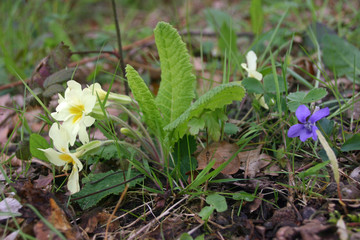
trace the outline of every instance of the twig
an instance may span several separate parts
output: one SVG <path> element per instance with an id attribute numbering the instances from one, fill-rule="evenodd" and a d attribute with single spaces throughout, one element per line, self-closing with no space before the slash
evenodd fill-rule
<path id="1" fill-rule="evenodd" d="M 158 220 L 169 214 L 172 209 L 176 207 L 190 196 L 185 196 L 185 197 L 173 205 L 159 216 L 151 221 L 146 225 L 144 226 L 139 230 L 135 233 L 129 236 L 128 240 L 135 239 L 145 230 L 150 228 L 154 223 L 160 221 Z"/>
<path id="2" fill-rule="evenodd" d="M 123 79 L 126 79 L 125 72 L 125 66 L 123 56 L 122 44 L 121 40 L 121 36 L 120 27 L 118 22 L 118 18 L 116 8 L 115 0 L 112 0 L 112 4 L 114 19 L 115 23 L 116 31 L 118 46 L 120 65 L 122 72 Z M 127 81 L 124 81 L 125 90 L 125 94 L 128 95 L 129 93 L 129 87 Z"/>
<path id="3" fill-rule="evenodd" d="M 105 233 L 105 238 L 103 239 L 107 240 L 108 238 L 108 232 L 110 224 L 111 223 L 114 216 L 119 207 L 125 196 L 127 192 L 129 185 L 127 184 L 126 183 L 124 191 L 122 192 L 121 196 L 114 209 L 110 217 L 107 222 Z"/>

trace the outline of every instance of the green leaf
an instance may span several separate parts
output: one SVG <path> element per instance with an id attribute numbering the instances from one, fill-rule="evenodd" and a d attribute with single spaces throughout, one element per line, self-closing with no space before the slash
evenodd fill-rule
<path id="1" fill-rule="evenodd" d="M 218 42 L 219 48 L 221 51 L 222 52 L 230 52 L 234 54 L 236 56 L 238 55 L 238 51 L 237 44 L 236 42 L 237 38 L 235 30 L 231 27 L 231 25 L 224 22 L 220 29 L 220 34 Z"/>
<path id="2" fill-rule="evenodd" d="M 30 151 L 33 157 L 35 157 L 41 160 L 48 161 L 48 160 L 43 151 L 39 150 L 40 149 L 45 149 L 50 148 L 50 146 L 46 139 L 41 136 L 38 134 L 31 134 L 30 137 L 29 142 L 30 140 Z"/>
<path id="3" fill-rule="evenodd" d="M 300 105 L 302 105 L 302 103 L 293 101 L 291 101 L 287 103 L 288 107 L 289 108 L 291 112 L 295 112 Z"/>
<path id="4" fill-rule="evenodd" d="M 241 83 L 247 91 L 247 92 L 251 93 L 255 93 L 260 94 L 264 93 L 264 89 L 262 84 L 261 83 L 261 82 L 256 79 L 252 78 L 245 78 Z"/>
<path id="5" fill-rule="evenodd" d="M 199 212 L 199 216 L 203 219 L 201 220 L 207 221 L 215 209 L 215 207 L 213 206 L 206 206 Z"/>
<path id="6" fill-rule="evenodd" d="M 290 93 L 287 97 L 288 100 L 298 102 L 302 102 L 306 95 L 306 92 L 301 91 L 297 91 L 299 92 Z"/>
<path id="7" fill-rule="evenodd" d="M 274 76 L 273 74 L 269 74 L 265 76 L 263 80 L 264 82 L 264 87 L 265 91 L 269 93 L 276 93 L 276 87 L 275 83 Z M 284 92 L 285 90 L 284 81 L 283 81 L 281 76 L 277 76 L 279 80 L 278 82 L 279 84 L 279 88 L 280 92 Z M 286 84 L 287 86 L 287 83 Z"/>
<path id="8" fill-rule="evenodd" d="M 206 9 L 205 12 L 205 17 L 207 21 L 207 22 L 212 29 L 212 30 L 217 31 L 219 30 L 221 26 L 223 26 L 224 23 L 230 25 L 231 21 L 232 21 L 231 17 L 227 12 L 216 9 Z"/>
<path id="9" fill-rule="evenodd" d="M 352 151 L 360 150 L 360 134 L 356 134 L 351 137 L 352 138 L 347 139 L 343 145 L 342 144 L 341 151 L 345 152 Z"/>
<path id="10" fill-rule="evenodd" d="M 189 133 L 192 135 L 197 135 L 201 129 L 203 129 L 205 127 L 205 123 L 204 119 L 200 118 L 193 118 L 189 121 L 188 125 L 189 127 Z"/>
<path id="11" fill-rule="evenodd" d="M 179 239 L 182 240 L 194 240 L 191 236 L 191 235 L 187 233 L 183 233 L 183 235 L 182 233 Z"/>
<path id="12" fill-rule="evenodd" d="M 334 121 L 332 120 L 326 119 L 328 118 L 322 118 L 324 119 L 320 119 L 317 123 L 318 126 L 321 131 L 324 135 L 330 136 L 330 135 L 334 129 Z"/>
<path id="13" fill-rule="evenodd" d="M 233 199 L 238 201 L 240 200 L 244 200 L 248 202 L 252 202 L 257 197 L 253 194 L 251 194 L 244 191 L 239 191 L 241 192 L 237 192 L 233 194 Z"/>
<path id="14" fill-rule="evenodd" d="M 310 168 L 305 171 L 299 173 L 298 176 L 303 179 L 303 178 L 314 175 L 317 175 L 320 170 L 329 164 L 329 161 L 324 161 L 326 162 L 319 163 L 314 166 Z"/>
<path id="15" fill-rule="evenodd" d="M 206 201 L 208 204 L 214 206 L 214 207 L 217 211 L 218 212 L 222 212 L 226 211 L 228 207 L 226 201 L 225 197 L 216 193 L 207 196 Z"/>
<path id="16" fill-rule="evenodd" d="M 251 0 L 250 11 L 251 21 L 252 29 L 253 33 L 257 35 L 261 34 L 263 28 L 264 20 L 264 16 L 262 6 L 262 1 L 260 0 Z"/>
<path id="17" fill-rule="evenodd" d="M 217 110 L 209 111 L 208 111 L 202 114 L 201 118 L 204 120 L 208 135 L 210 136 L 212 140 L 217 141 L 219 141 L 221 133 L 221 128 L 220 123 L 227 120 L 227 116 L 224 113 L 223 109 L 215 109 Z"/>
<path id="18" fill-rule="evenodd" d="M 179 117 L 190 105 L 194 97 L 195 77 L 192 73 L 193 69 L 190 61 L 190 57 L 187 51 L 185 43 L 181 39 L 176 29 L 173 28 L 170 24 L 160 21 L 154 31 L 155 39 L 159 54 L 161 66 L 161 80 L 158 94 L 155 101 L 162 114 L 165 126 Z"/>
<path id="19" fill-rule="evenodd" d="M 171 123 L 164 127 L 165 131 L 174 131 L 174 138 L 177 139 L 181 138 L 186 132 L 188 128 L 188 121 L 194 117 L 198 117 L 206 110 L 212 111 L 216 109 L 221 108 L 227 104 L 229 104 L 236 100 L 240 101 L 244 97 L 245 93 L 244 89 L 239 83 L 233 82 L 232 83 L 224 84 L 216 87 L 212 89 L 199 98 L 193 105 L 184 112 L 181 116 Z"/>
<path id="20" fill-rule="evenodd" d="M 314 88 L 309 91 L 310 92 L 299 91 L 294 93 L 290 93 L 287 97 L 288 101 L 289 99 L 288 105 L 289 109 L 293 112 L 295 112 L 298 107 L 298 106 L 309 103 L 317 101 L 321 99 L 327 95 L 327 93 L 326 89 L 322 88 Z"/>
<path id="21" fill-rule="evenodd" d="M 344 39 L 343 39 L 336 35 L 332 35 L 326 34 L 322 39 L 320 45 L 322 46 L 322 50 L 324 63 L 330 70 L 335 70 L 338 76 L 348 75 L 352 76 L 354 72 L 358 75 L 360 72 L 360 50 L 356 47 Z"/>
<path id="22" fill-rule="evenodd" d="M 327 95 L 327 93 L 326 89 L 322 88 L 313 88 L 315 89 L 311 89 L 306 95 L 302 101 L 302 103 L 311 103 L 317 101 L 321 99 Z"/>
<path id="23" fill-rule="evenodd" d="M 134 98 L 138 102 L 140 109 L 143 114 L 143 120 L 153 132 L 155 134 L 158 136 L 163 136 L 163 131 L 162 124 L 163 126 L 162 118 L 158 109 L 156 106 L 154 98 L 143 80 L 135 69 L 132 66 L 128 65 L 126 67 L 126 74 L 128 81 L 130 89 L 131 88 Z"/>
<path id="24" fill-rule="evenodd" d="M 27 160 L 31 159 L 32 156 L 30 150 L 29 141 L 21 141 L 19 144 L 17 149 L 15 153 L 17 158 L 23 160 Z"/>
<path id="25" fill-rule="evenodd" d="M 119 172 L 114 174 L 114 171 L 110 171 L 105 173 L 94 174 L 90 173 L 88 177 L 83 179 L 83 181 L 86 185 L 82 188 L 80 192 L 73 194 L 72 197 L 76 198 L 84 196 L 91 194 L 96 193 L 96 194 L 89 196 L 76 200 L 76 201 L 80 206 L 83 210 L 87 209 L 95 205 L 102 199 L 107 196 L 111 194 L 118 194 L 124 190 L 125 184 L 120 185 L 116 187 L 110 188 L 124 181 L 123 173 Z M 144 177 L 141 177 L 129 182 L 129 187 L 135 186 L 139 182 L 143 181 Z M 133 170 L 129 179 L 139 175 L 139 173 Z M 97 193 L 96 192 L 103 190 L 109 188 L 105 191 Z"/>
<path id="26" fill-rule="evenodd" d="M 176 169 L 180 176 L 184 181 L 187 181 L 187 177 L 188 178 L 186 174 L 187 172 L 195 170 L 197 166 L 197 162 L 196 158 L 193 157 L 193 153 L 196 151 L 197 147 L 196 139 L 192 136 L 186 135 L 175 144 L 173 150 L 175 151 L 172 153 L 176 166 L 175 171 Z M 171 160 L 170 165 L 173 168 L 173 164 Z"/>
<path id="27" fill-rule="evenodd" d="M 230 123 L 225 123 L 224 130 L 224 131 L 227 135 L 231 135 L 235 134 L 239 131 L 239 127 L 234 124 Z"/>

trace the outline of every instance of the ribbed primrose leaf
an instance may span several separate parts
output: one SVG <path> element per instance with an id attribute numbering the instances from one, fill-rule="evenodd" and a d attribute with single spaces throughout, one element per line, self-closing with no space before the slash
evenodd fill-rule
<path id="1" fill-rule="evenodd" d="M 170 24 L 163 22 L 159 22 L 154 30 L 155 40 L 159 54 L 161 66 L 161 81 L 159 90 L 155 101 L 163 116 L 164 125 L 167 125 L 175 120 L 184 112 L 188 109 L 194 96 L 195 82 L 196 78 L 192 73 L 193 68 L 190 62 L 190 57 L 187 51 L 185 43 L 182 40 L 176 29 L 173 28 Z"/>
<path id="2" fill-rule="evenodd" d="M 167 125 L 164 129 L 166 131 L 174 131 L 174 135 L 175 141 L 183 136 L 187 131 L 188 125 L 188 121 L 194 117 L 198 117 L 202 114 L 204 110 L 213 110 L 221 108 L 227 104 L 229 104 L 236 100 L 241 101 L 245 94 L 244 88 L 240 84 L 236 82 L 231 82 L 233 83 L 224 84 L 216 87 L 212 89 L 199 98 L 193 105 L 189 108 L 178 118 L 174 121 Z"/>
<path id="3" fill-rule="evenodd" d="M 126 74 L 128 81 L 129 86 L 132 92 L 135 99 L 138 103 L 141 111 L 143 113 L 143 117 L 144 121 L 153 132 L 155 134 L 158 136 L 163 136 L 163 130 L 162 126 L 163 126 L 162 118 L 158 109 L 155 103 L 154 97 L 151 93 L 143 80 L 135 69 L 132 66 L 128 65 L 126 67 Z"/>

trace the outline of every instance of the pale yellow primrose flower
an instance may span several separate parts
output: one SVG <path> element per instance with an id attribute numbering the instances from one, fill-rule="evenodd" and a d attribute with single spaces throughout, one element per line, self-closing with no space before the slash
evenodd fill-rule
<path id="1" fill-rule="evenodd" d="M 64 172 L 68 169 L 70 163 L 72 166 L 72 170 L 68 180 L 67 186 L 69 191 L 73 194 L 80 191 L 79 180 L 79 172 L 84 167 L 78 158 L 78 154 L 70 153 L 68 146 L 70 141 L 70 137 L 67 130 L 63 126 L 59 126 L 55 122 L 51 127 L 49 131 L 49 135 L 53 142 L 54 146 L 56 150 L 51 148 L 45 149 L 41 149 L 50 162 L 57 166 L 64 166 Z"/>
<path id="2" fill-rule="evenodd" d="M 252 50 L 247 53 L 246 58 L 247 63 L 242 63 L 241 66 L 247 71 L 248 75 L 248 77 L 254 78 L 260 81 L 262 80 L 262 74 L 256 71 L 257 65 L 256 60 L 257 62 L 257 57 L 255 53 Z M 260 105 L 266 109 L 269 109 L 268 105 L 265 102 L 264 97 L 259 94 L 254 94 L 255 96 L 259 101 Z"/>
<path id="3" fill-rule="evenodd" d="M 131 103 L 131 99 L 130 97 L 126 95 L 118 94 L 111 92 L 109 92 L 108 99 L 108 100 L 116 102 L 123 104 L 127 104 Z M 102 89 L 100 84 L 99 83 L 95 83 L 86 88 L 89 89 L 92 93 L 94 96 L 98 95 L 100 100 L 103 102 L 107 94 L 107 92 Z"/>
<path id="4" fill-rule="evenodd" d="M 252 50 L 248 52 L 246 56 L 247 63 L 242 63 L 241 65 L 248 73 L 248 77 L 251 77 L 256 79 L 260 81 L 262 80 L 262 74 L 256 71 L 257 63 L 256 64 L 257 58 L 257 57 L 255 53 Z"/>
<path id="5" fill-rule="evenodd" d="M 92 95 L 96 96 L 97 100 L 92 112 L 92 116 L 93 116 L 100 119 L 104 118 L 104 114 L 101 108 L 100 104 L 98 100 L 102 102 L 104 101 L 107 94 L 107 92 L 102 89 L 100 84 L 98 83 L 94 83 L 83 90 L 86 91 L 90 91 Z M 113 103 L 128 104 L 132 101 L 130 97 L 125 95 L 113 93 L 114 92 L 109 92 L 107 101 L 105 105 L 105 107 L 107 107 Z"/>
<path id="6" fill-rule="evenodd" d="M 68 131 L 70 139 L 70 144 L 73 146 L 78 134 L 80 141 L 84 144 L 89 142 L 89 137 L 86 131 L 86 127 L 90 126 L 94 123 L 95 119 L 89 115 L 93 109 L 95 105 L 96 101 L 96 96 L 92 95 L 91 92 L 86 89 L 82 90 L 80 84 L 73 80 L 67 82 L 68 89 L 67 87 L 63 98 L 59 93 L 59 104 L 56 109 L 56 112 L 50 115 L 58 121 L 64 121 L 62 126 Z"/>

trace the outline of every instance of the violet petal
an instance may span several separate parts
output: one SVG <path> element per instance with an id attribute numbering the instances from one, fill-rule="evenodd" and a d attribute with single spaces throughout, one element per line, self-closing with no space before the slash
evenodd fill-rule
<path id="1" fill-rule="evenodd" d="M 317 111 L 314 113 L 313 114 L 309 119 L 310 122 L 313 123 L 314 123 L 319 120 L 329 115 L 330 112 L 328 107 L 321 109 Z"/>
<path id="2" fill-rule="evenodd" d="M 304 129 L 304 128 L 303 124 L 296 124 L 292 126 L 291 126 L 289 130 L 288 131 L 288 137 L 290 137 L 291 138 L 300 136 L 301 131 Z"/>
<path id="3" fill-rule="evenodd" d="M 311 113 L 309 109 L 304 105 L 300 105 L 297 109 L 295 115 L 296 113 L 296 115 L 298 119 L 301 123 L 305 123 L 308 116 L 310 116 Z"/>
<path id="4" fill-rule="evenodd" d="M 303 143 L 304 142 L 309 138 L 313 136 L 313 132 L 308 130 L 305 128 L 301 131 L 300 135 L 300 139 Z"/>
<path id="5" fill-rule="evenodd" d="M 317 141 L 317 136 L 318 138 L 316 131 L 317 130 L 319 129 L 314 125 L 313 127 L 312 125 L 312 137 L 314 141 Z"/>

